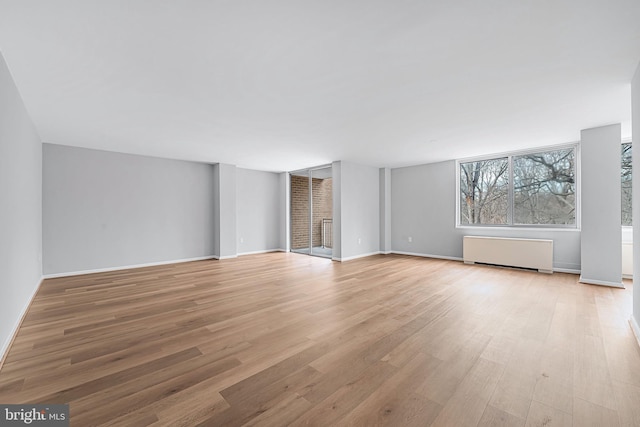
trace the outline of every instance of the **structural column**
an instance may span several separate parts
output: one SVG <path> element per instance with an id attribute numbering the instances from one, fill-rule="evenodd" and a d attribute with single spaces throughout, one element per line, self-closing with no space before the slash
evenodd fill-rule
<path id="1" fill-rule="evenodd" d="M 633 141 L 634 147 L 632 151 L 632 165 L 634 165 L 632 188 L 633 193 L 632 197 L 633 219 L 633 245 L 634 249 L 633 254 L 633 265 L 634 283 L 638 284 L 639 282 L 635 280 L 640 274 L 640 173 L 636 172 L 640 170 L 636 165 L 640 165 L 640 150 L 636 148 L 640 145 L 635 143 L 640 140 L 640 66 L 637 67 L 631 86 L 632 110 L 632 121 Z M 640 286 L 636 285 L 633 291 L 633 310 L 630 322 L 640 345 Z"/>
<path id="2" fill-rule="evenodd" d="M 621 246 L 621 194 L 620 185 L 621 151 L 621 124 L 615 124 L 581 131 L 581 223 L 581 282 L 591 284 L 618 287 L 622 287 Z"/>
<path id="3" fill-rule="evenodd" d="M 341 196 L 342 192 L 342 161 L 334 161 L 332 164 L 332 178 L 333 214 L 333 222 L 332 226 L 333 232 L 333 238 L 332 259 L 340 261 L 342 257 L 342 200 Z"/>
<path id="4" fill-rule="evenodd" d="M 290 174 L 287 172 L 283 172 L 279 174 L 280 196 L 280 228 L 279 247 L 281 251 L 289 252 L 291 247 L 289 238 L 290 232 Z"/>
<path id="5" fill-rule="evenodd" d="M 219 163 L 214 165 L 214 201 L 215 205 L 214 212 L 214 230 L 215 234 L 214 247 L 214 255 L 219 259 L 232 258 L 237 256 L 237 245 L 236 236 L 237 232 L 236 221 L 237 214 L 236 201 L 236 166 L 232 165 Z"/>
<path id="6" fill-rule="evenodd" d="M 391 170 L 388 168 L 381 168 L 380 171 L 380 253 L 387 254 L 391 253 Z"/>

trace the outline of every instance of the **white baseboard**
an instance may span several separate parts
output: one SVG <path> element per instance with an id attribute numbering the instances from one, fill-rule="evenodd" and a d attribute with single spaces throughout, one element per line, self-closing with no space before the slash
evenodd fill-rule
<path id="1" fill-rule="evenodd" d="M 449 260 L 458 261 L 463 261 L 463 258 L 459 257 L 446 256 L 429 254 L 417 253 L 401 251 L 392 251 L 388 253 L 404 255 L 415 256 L 429 258 Z M 553 271 L 556 272 L 574 274 L 578 275 L 582 272 L 578 269 L 562 268 L 555 268 L 554 266 Z"/>
<path id="2" fill-rule="evenodd" d="M 581 274 L 579 281 L 579 282 L 587 284 L 602 286 L 612 287 L 617 288 L 623 288 L 624 290 L 624 284 L 621 282 L 616 282 L 604 281 L 592 279 L 584 278 Z"/>
<path id="3" fill-rule="evenodd" d="M 637 322 L 635 318 L 632 314 L 629 320 L 630 325 L 637 342 L 639 347 L 640 347 L 640 327 Z"/>
<path id="4" fill-rule="evenodd" d="M 555 268 L 554 266 L 553 271 L 554 272 L 565 273 L 579 275 L 581 274 L 581 270 L 577 269 L 561 268 Z"/>
<path id="5" fill-rule="evenodd" d="M 342 262 L 358 259 L 375 255 L 379 255 L 381 253 L 378 251 L 374 252 L 373 252 L 362 254 L 355 255 L 353 256 L 340 258 L 334 257 L 333 256 L 332 260 Z"/>
<path id="6" fill-rule="evenodd" d="M 221 260 L 237 258 L 237 255 L 230 255 L 220 256 L 215 255 L 211 256 L 212 259 Z"/>
<path id="7" fill-rule="evenodd" d="M 42 275 L 38 283 L 35 287 L 26 304 L 22 309 L 20 315 L 15 323 L 11 332 L 2 345 L 0 349 L 0 371 L 4 363 L 9 350 L 15 338 L 31 304 L 42 284 L 44 278 Z"/>
<path id="8" fill-rule="evenodd" d="M 243 252 L 236 254 L 239 256 L 249 255 L 260 254 L 278 252 L 284 252 L 284 250 L 277 248 L 279 249 L 273 249 L 261 250 L 255 251 Z"/>
<path id="9" fill-rule="evenodd" d="M 140 264 L 131 265 L 96 269 L 51 274 L 47 274 L 43 276 L 44 279 L 75 276 L 80 275 L 115 271 L 138 268 L 171 264 L 212 259 L 223 259 L 227 257 L 220 258 L 213 255 L 209 256 L 185 259 L 173 260 Z"/>
<path id="10" fill-rule="evenodd" d="M 463 258 L 459 257 L 455 257 L 438 255 L 428 254 L 418 253 L 399 251 L 391 251 L 391 253 L 396 254 L 404 255 L 421 257 L 439 259 L 458 261 L 463 261 Z"/>
<path id="11" fill-rule="evenodd" d="M 130 265 L 86 270 L 49 274 L 44 274 L 43 279 L 75 276 L 88 274 L 99 273 L 147 267 L 180 263 L 214 259 L 221 260 L 237 258 L 237 256 L 274 252 L 285 252 L 285 250 L 279 248 L 277 249 L 273 249 L 241 253 L 234 255 L 221 256 L 214 255 L 184 259 L 172 260 L 148 263 Z"/>

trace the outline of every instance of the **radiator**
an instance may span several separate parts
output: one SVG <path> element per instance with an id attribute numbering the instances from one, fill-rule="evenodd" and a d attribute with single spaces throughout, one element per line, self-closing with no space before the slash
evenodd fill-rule
<path id="1" fill-rule="evenodd" d="M 466 264 L 481 263 L 503 266 L 509 266 L 536 269 L 541 272 L 549 273 L 553 272 L 553 240 L 532 239 L 464 236 L 463 245 L 463 259 Z"/>

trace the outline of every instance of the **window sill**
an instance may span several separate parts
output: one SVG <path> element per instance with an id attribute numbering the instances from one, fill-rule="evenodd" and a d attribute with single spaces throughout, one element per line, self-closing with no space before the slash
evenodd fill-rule
<path id="1" fill-rule="evenodd" d="M 483 225 L 479 226 L 461 225 L 456 225 L 456 229 L 486 230 L 523 231 L 550 232 L 579 232 L 582 230 L 579 228 L 557 227 L 537 227 L 533 226 L 529 227 L 515 226 L 499 226 Z"/>

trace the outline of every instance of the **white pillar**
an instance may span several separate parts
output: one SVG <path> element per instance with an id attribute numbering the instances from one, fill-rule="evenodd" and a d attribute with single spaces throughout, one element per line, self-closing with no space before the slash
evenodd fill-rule
<path id="1" fill-rule="evenodd" d="M 621 157 L 621 124 L 615 124 L 581 131 L 581 218 L 581 282 L 591 284 L 618 287 L 622 287 L 621 254 L 621 183 L 620 179 Z"/>
<path id="2" fill-rule="evenodd" d="M 333 260 L 341 261 L 342 257 L 342 201 L 341 197 L 342 175 L 342 164 L 339 160 L 332 163 L 332 178 L 333 208 L 333 222 L 332 226 L 333 230 L 333 241 L 332 256 Z"/>
<path id="3" fill-rule="evenodd" d="M 288 172 L 282 172 L 279 177 L 280 189 L 280 206 L 281 210 L 280 217 L 280 239 L 279 247 L 281 251 L 290 252 L 290 176 Z"/>
<path id="4" fill-rule="evenodd" d="M 633 297 L 633 310 L 630 322 L 640 343 L 640 280 L 636 282 L 636 276 L 640 276 L 640 173 L 640 169 L 635 165 L 640 165 L 640 133 L 640 66 L 637 67 L 631 86 L 632 96 L 632 124 L 633 136 L 632 163 L 634 169 L 633 174 L 633 193 L 632 197 L 633 219 L 633 245 L 634 283 L 638 284 L 634 286 Z"/>
<path id="5" fill-rule="evenodd" d="M 220 259 L 229 258 L 237 257 L 237 247 L 236 236 L 237 232 L 236 221 L 237 214 L 236 199 L 236 166 L 232 165 L 219 163 L 214 166 L 214 197 L 215 203 L 214 214 L 214 230 L 215 234 L 214 247 L 214 255 Z"/>
<path id="6" fill-rule="evenodd" d="M 391 252 L 391 170 L 388 168 L 380 168 L 380 247 L 379 249 L 381 253 L 387 254 Z"/>

